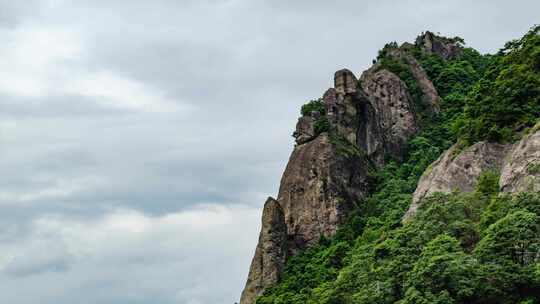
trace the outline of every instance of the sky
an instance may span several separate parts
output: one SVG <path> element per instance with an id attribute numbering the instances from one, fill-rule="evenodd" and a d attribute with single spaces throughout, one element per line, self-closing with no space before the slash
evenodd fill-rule
<path id="1" fill-rule="evenodd" d="M 517 38 L 539 21 L 540 2 L 536 0 L 512 1 L 408 1 L 220 0 L 90 1 L 34 0 L 22 1 L 0 0 L 0 231 L 0 297 L 2 303 L 107 304 L 133 303 L 150 304 L 198 304 L 233 303 L 239 299 L 257 240 L 262 204 L 267 196 L 276 196 L 282 171 L 293 148 L 292 134 L 302 103 L 320 96 L 332 84 L 334 71 L 347 67 L 359 76 L 387 41 L 411 41 L 424 30 L 460 37 L 483 53 L 496 51 L 508 40 Z"/>

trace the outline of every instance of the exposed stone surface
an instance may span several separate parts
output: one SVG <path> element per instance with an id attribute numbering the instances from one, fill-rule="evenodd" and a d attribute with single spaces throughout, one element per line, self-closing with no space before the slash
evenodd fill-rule
<path id="1" fill-rule="evenodd" d="M 438 113 L 440 110 L 440 98 L 436 89 L 424 70 L 415 58 L 404 50 L 408 47 L 405 45 L 398 49 L 390 51 L 389 55 L 398 60 L 402 60 L 406 62 L 409 66 L 418 86 L 422 92 L 422 100 L 429 108 L 432 113 Z"/>
<path id="2" fill-rule="evenodd" d="M 251 265 L 247 282 L 241 298 L 240 304 L 253 304 L 264 289 L 278 282 L 286 260 L 299 251 L 317 242 L 321 236 L 331 237 L 355 207 L 368 193 L 368 168 L 372 163 L 379 167 L 384 165 L 388 156 L 401 161 L 405 153 L 406 142 L 420 131 L 412 99 L 406 84 L 396 75 L 376 64 L 363 73 L 359 82 L 353 73 L 345 68 L 334 74 L 334 88 L 327 89 L 322 98 L 325 114 L 314 112 L 299 118 L 294 135 L 296 143 L 282 178 L 277 200 L 269 198 L 265 204 L 259 241 Z M 483 142 L 478 143 L 459 152 L 456 146 L 449 149 L 423 173 L 413 197 L 413 202 L 405 218 L 413 216 L 423 198 L 435 192 L 472 191 L 481 172 L 490 169 L 502 170 L 500 185 L 503 191 L 513 192 L 531 189 L 540 191 L 540 135 L 537 131 L 514 146 Z M 408 65 L 423 95 L 423 102 L 430 106 L 432 113 L 439 113 L 440 99 L 435 88 L 418 62 L 407 50 L 415 47 L 409 43 L 389 51 L 389 55 Z M 463 51 L 457 40 L 437 36 L 429 31 L 417 38 L 415 44 L 428 54 L 437 54 L 446 59 L 460 57 Z M 315 134 L 315 124 L 327 120 L 330 125 L 330 133 Z"/>
<path id="3" fill-rule="evenodd" d="M 254 303 L 257 297 L 263 293 L 265 287 L 277 283 L 282 272 L 287 254 L 287 229 L 282 208 L 275 199 L 269 197 L 266 202 L 263 210 L 262 223 L 258 244 L 250 267 L 249 274 L 246 284 L 241 296 L 240 303 L 245 304 Z"/>
<path id="4" fill-rule="evenodd" d="M 356 96 L 356 91 L 349 93 L 341 93 L 337 89 L 331 88 L 324 93 L 323 98 L 327 118 L 332 128 L 336 130 L 338 134 L 342 135 L 345 138 L 352 144 L 356 144 L 356 140 L 359 121 Z M 353 81 L 357 82 L 356 77 Z"/>
<path id="5" fill-rule="evenodd" d="M 396 75 L 375 65 L 361 75 L 361 86 L 353 73 L 345 68 L 334 74 L 334 88 L 327 89 L 322 98 L 327 121 L 330 125 L 333 141 L 328 133 L 316 134 L 314 126 L 320 118 L 318 112 L 299 118 L 294 135 L 297 144 L 293 151 L 281 180 L 277 201 L 268 200 L 263 215 L 263 225 L 246 286 L 242 295 L 241 304 L 252 304 L 265 288 L 277 282 L 285 260 L 300 250 L 317 242 L 321 236 L 331 237 L 359 201 L 368 194 L 368 168 L 370 161 L 378 166 L 384 165 L 387 157 L 401 160 L 405 152 L 406 142 L 419 131 L 412 99 L 404 82 Z M 424 95 L 425 100 L 436 113 L 439 107 L 439 98 L 431 82 L 414 58 L 405 54 L 398 54 L 408 63 Z M 346 150 L 359 153 L 344 153 L 338 145 L 350 145 Z M 336 140 L 339 136 L 346 140 Z M 269 228 L 276 225 L 274 230 Z"/>
<path id="6" fill-rule="evenodd" d="M 266 204 L 263 213 L 263 224 L 255 254 L 251 266 L 246 286 L 242 294 L 241 304 L 252 304 L 265 288 L 277 282 L 281 273 L 285 259 L 299 250 L 317 242 L 321 236 L 329 237 L 333 235 L 346 218 L 355 205 L 359 201 L 366 195 L 368 186 L 367 179 L 368 162 L 366 158 L 360 155 L 344 155 L 330 139 L 329 134 L 323 133 L 309 141 L 295 146 L 282 178 L 277 200 L 269 199 Z M 340 144 L 348 145 L 345 141 Z"/>
<path id="7" fill-rule="evenodd" d="M 311 140 L 314 136 L 315 135 L 314 126 L 315 119 L 311 116 L 301 116 L 298 120 L 296 127 L 296 131 L 292 134 L 295 139 L 297 144 L 302 144 Z"/>
<path id="8" fill-rule="evenodd" d="M 354 74 L 350 70 L 346 69 L 338 70 L 334 75 L 334 86 L 337 92 L 344 94 L 351 94 L 357 92 L 357 80 Z"/>
<path id="9" fill-rule="evenodd" d="M 503 164 L 504 158 L 510 147 L 509 145 L 504 145 L 495 143 L 479 142 L 458 153 L 456 144 L 440 156 L 424 173 L 420 179 L 416 190 L 413 195 L 413 201 L 404 218 L 407 219 L 414 215 L 418 209 L 420 200 L 430 194 L 437 192 L 444 192 L 448 193 L 457 190 L 467 192 L 472 191 L 476 183 L 477 179 L 483 171 L 491 169 L 500 170 Z"/>
<path id="10" fill-rule="evenodd" d="M 456 189 L 465 192 L 472 191 L 481 172 L 490 169 L 500 170 L 501 174 L 499 184 L 501 191 L 508 192 L 540 191 L 540 130 L 524 137 L 517 144 L 503 144 L 480 142 L 466 149 L 454 157 L 457 148 L 455 145 L 447 151 L 426 170 L 420 179 L 416 190 L 413 195 L 413 202 L 403 219 L 407 219 L 414 215 L 419 205 L 421 199 L 435 192 L 450 192 Z"/>
<path id="11" fill-rule="evenodd" d="M 329 237 L 334 234 L 338 226 L 345 218 L 356 202 L 365 196 L 367 187 L 367 160 L 359 156 L 348 157 L 339 153 L 327 134 L 323 133 L 313 140 L 305 144 L 296 146 L 290 158 L 280 183 L 278 200 L 285 214 L 285 221 L 289 238 L 289 251 L 293 253 L 297 250 L 305 247 L 319 240 L 321 236 Z"/>
<path id="12" fill-rule="evenodd" d="M 428 31 L 416 38 L 415 44 L 423 49 L 426 53 L 431 54 L 439 54 L 442 58 L 447 59 L 457 58 L 463 54 L 463 50 L 454 40 L 450 39 L 444 37 L 438 36 L 429 31 Z"/>
<path id="13" fill-rule="evenodd" d="M 501 175 L 499 184 L 502 191 L 507 192 L 540 191 L 540 130 L 530 135 L 524 137 L 520 142 L 516 144 L 511 152 L 506 158 L 506 160 L 501 172 Z"/>
<path id="14" fill-rule="evenodd" d="M 396 75 L 384 69 L 379 70 L 375 65 L 373 68 L 363 73 L 361 79 L 362 88 L 365 93 L 374 113 L 371 116 L 370 110 L 361 111 L 371 119 L 375 118 L 379 122 L 376 124 L 370 123 L 373 129 L 379 129 L 380 133 L 371 133 L 376 130 L 371 130 L 370 134 L 364 134 L 358 138 L 369 138 L 370 145 L 359 142 L 360 146 L 365 148 L 369 156 L 378 163 L 384 163 L 385 153 L 397 159 L 401 159 L 404 153 L 406 140 L 419 131 L 419 130 L 412 104 L 412 100 L 409 94 L 405 83 Z"/>

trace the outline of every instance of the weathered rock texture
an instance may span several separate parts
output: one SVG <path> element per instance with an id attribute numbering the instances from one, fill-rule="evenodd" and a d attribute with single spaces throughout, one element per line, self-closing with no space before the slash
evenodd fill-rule
<path id="1" fill-rule="evenodd" d="M 499 184 L 502 191 L 507 192 L 540 191 L 540 130 L 534 133 L 525 137 L 516 145 L 508 156 L 502 170 Z"/>
<path id="2" fill-rule="evenodd" d="M 435 192 L 443 192 L 448 193 L 454 190 L 469 192 L 473 190 L 481 173 L 487 170 L 497 170 L 501 172 L 499 183 L 501 190 L 505 192 L 540 191 L 540 130 L 525 137 L 516 144 L 502 144 L 483 142 L 479 142 L 459 153 L 455 145 L 438 158 L 424 173 L 420 179 L 416 190 L 413 195 L 413 201 L 404 218 L 406 220 L 414 216 L 423 198 Z"/>
<path id="3" fill-rule="evenodd" d="M 298 121 L 296 127 L 296 131 L 292 134 L 298 144 L 302 144 L 307 142 L 314 138 L 315 134 L 314 128 L 314 124 L 318 116 L 315 111 L 311 116 L 304 116 L 300 117 Z"/>
<path id="4" fill-rule="evenodd" d="M 299 118 L 294 134 L 296 144 L 282 178 L 277 200 L 268 199 L 263 214 L 263 226 L 240 304 L 252 304 L 265 288 L 277 282 L 288 257 L 318 241 L 321 236 L 329 237 L 333 235 L 358 202 L 368 194 L 368 166 L 382 166 L 389 159 L 401 160 L 405 154 L 406 142 L 420 130 L 412 98 L 405 83 L 396 75 L 377 64 L 362 74 L 360 83 L 352 72 L 346 69 L 338 70 L 334 76 L 334 87 L 327 90 L 322 97 L 324 111 L 308 113 Z M 439 96 L 425 72 L 415 59 L 402 50 L 393 56 L 409 65 L 422 93 L 424 102 L 435 113 L 439 111 Z M 418 41 L 427 52 L 440 54 L 445 58 L 452 58 L 459 55 L 452 42 L 427 33 Z M 320 124 L 327 122 L 331 131 L 321 133 Z"/>
<path id="5" fill-rule="evenodd" d="M 287 246 L 287 228 L 282 208 L 276 200 L 270 197 L 267 200 L 264 206 L 262 218 L 262 225 L 258 243 L 250 268 L 249 275 L 245 288 L 242 293 L 240 303 L 253 303 L 257 296 L 261 295 L 265 287 L 277 283 L 282 272 L 286 256 Z"/>
<path id="6" fill-rule="evenodd" d="M 368 171 L 371 164 L 383 165 L 386 155 L 399 159 L 403 156 L 406 140 L 419 131 L 411 99 L 406 86 L 395 74 L 385 70 L 365 72 L 362 77 L 362 87 L 359 87 L 357 78 L 351 71 L 344 69 L 336 72 L 334 76 L 334 88 L 327 89 L 322 98 L 326 117 L 319 117 L 321 113 L 315 112 L 300 118 L 293 134 L 297 142 L 281 180 L 277 201 L 268 201 L 263 216 L 263 227 L 245 288 L 241 300 L 241 304 L 252 304 L 263 290 L 277 281 L 285 260 L 300 250 L 317 242 L 321 236 L 328 237 L 332 236 L 357 204 L 368 193 Z M 327 133 L 316 134 L 314 126 L 320 118 L 326 119 L 331 127 L 331 135 Z M 267 214 L 278 214 L 274 209 L 283 211 L 283 221 Z M 273 232 L 268 227 L 270 222 L 281 227 Z M 282 243 L 285 235 L 286 242 Z"/>
<path id="7" fill-rule="evenodd" d="M 428 31 L 416 38 L 415 44 L 421 48 L 425 52 L 429 54 L 439 54 L 442 58 L 447 59 L 457 58 L 463 54 L 463 49 L 459 46 L 457 42 L 452 39 L 447 38 L 438 36 L 429 31 Z"/>
<path id="8" fill-rule="evenodd" d="M 356 155 L 343 155 L 331 141 L 328 134 L 324 133 L 306 144 L 296 146 L 289 160 L 281 181 L 278 200 L 284 211 L 289 241 L 289 252 L 292 253 L 318 241 L 321 236 L 329 237 L 334 234 L 337 228 L 343 221 L 355 204 L 366 194 L 367 186 L 367 175 L 368 163 L 364 156 Z"/>
<path id="9" fill-rule="evenodd" d="M 261 232 L 244 291 L 240 303 L 254 303 L 256 297 L 262 293 L 264 288 L 277 282 L 282 271 L 286 258 L 294 254 L 299 250 L 318 241 L 321 236 L 329 237 L 335 233 L 338 227 L 345 219 L 354 206 L 367 192 L 367 172 L 368 166 L 367 159 L 361 155 L 352 155 L 340 153 L 339 146 L 332 143 L 327 133 L 323 133 L 307 143 L 296 146 L 290 158 L 282 178 L 277 201 L 270 198 L 265 205 Z M 341 144 L 350 145 L 350 143 L 343 142 Z"/>
<path id="10" fill-rule="evenodd" d="M 397 49 L 390 51 L 388 55 L 399 61 L 407 63 L 418 86 L 422 92 L 422 102 L 427 105 L 429 110 L 433 113 L 438 113 L 440 110 L 440 98 L 436 89 L 424 70 L 416 59 L 405 50 L 409 47 L 406 45 Z"/>
<path id="11" fill-rule="evenodd" d="M 345 69 L 335 72 L 334 87 L 327 90 L 322 97 L 327 119 L 333 130 L 352 144 L 364 151 L 372 161 L 379 165 L 383 165 L 386 158 L 401 159 L 405 151 L 405 142 L 420 130 L 416 118 L 412 99 L 404 82 L 396 75 L 375 65 L 375 66 L 362 74 L 360 88 L 356 78 L 353 73 Z M 316 137 L 314 126 L 318 118 L 317 113 L 313 113 L 309 116 L 300 117 L 293 135 L 296 139 L 296 144 L 303 144 Z M 438 96 L 432 101 L 438 105 Z"/>
<path id="12" fill-rule="evenodd" d="M 481 173 L 486 170 L 499 170 L 502 166 L 504 157 L 508 150 L 508 146 L 494 143 L 483 142 L 479 142 L 461 152 L 458 151 L 456 144 L 444 153 L 424 172 L 419 181 L 416 189 L 413 195 L 413 201 L 404 218 L 407 219 L 414 215 L 418 209 L 420 200 L 429 195 L 436 192 L 444 192 L 448 193 L 457 190 L 468 192 L 473 190 L 477 180 Z"/>
<path id="13" fill-rule="evenodd" d="M 370 123 L 371 127 L 369 131 L 365 130 L 366 134 L 362 134 L 361 138 L 367 138 L 366 143 L 358 142 L 359 146 L 364 148 L 369 156 L 376 162 L 380 164 L 384 163 L 385 157 L 390 156 L 399 160 L 403 156 L 406 142 L 411 136 L 417 133 L 419 129 L 413 108 L 412 100 L 408 92 L 406 84 L 396 75 L 384 69 L 379 70 L 376 66 L 362 74 L 361 81 L 362 87 L 367 96 L 367 100 L 370 105 L 370 110 L 367 111 L 367 118 L 360 120 L 365 123 Z M 373 114 L 368 113 L 372 108 Z"/>

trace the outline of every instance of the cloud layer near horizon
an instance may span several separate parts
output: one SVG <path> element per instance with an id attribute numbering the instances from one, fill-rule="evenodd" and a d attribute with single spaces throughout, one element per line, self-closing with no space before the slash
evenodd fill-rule
<path id="1" fill-rule="evenodd" d="M 410 41 L 424 29 L 464 37 L 468 44 L 484 52 L 494 52 L 506 41 L 520 36 L 537 21 L 540 4 L 536 1 L 453 1 L 287 1 L 238 0 L 78 1 L 49 0 L 14 1 L 0 0 L 0 171 L 0 295 L 10 303 L 101 303 L 232 303 L 239 298 L 257 237 L 261 206 L 267 196 L 276 194 L 281 173 L 292 148 L 291 135 L 301 103 L 320 96 L 332 83 L 333 71 L 346 67 L 358 74 L 369 65 L 379 48 L 389 41 Z"/>

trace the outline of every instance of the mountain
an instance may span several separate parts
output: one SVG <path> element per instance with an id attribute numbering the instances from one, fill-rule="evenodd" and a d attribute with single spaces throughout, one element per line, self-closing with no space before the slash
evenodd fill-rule
<path id="1" fill-rule="evenodd" d="M 536 26 L 519 39 L 508 42 L 496 55 L 483 55 L 465 45 L 461 37 L 447 38 L 425 31 L 412 43 L 389 43 L 380 51 L 372 66 L 358 77 L 345 68 L 334 74 L 334 87 L 326 90 L 320 99 L 313 100 L 304 105 L 293 135 L 296 143 L 282 177 L 277 198 L 268 198 L 263 208 L 261 232 L 240 303 L 412 303 L 540 303 L 540 122 L 540 27 Z"/>

